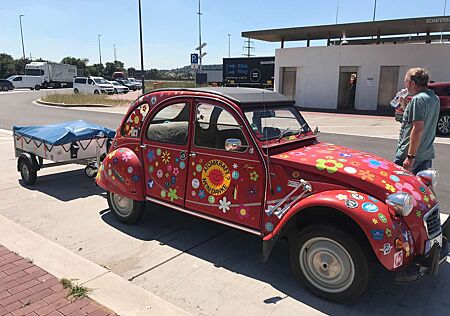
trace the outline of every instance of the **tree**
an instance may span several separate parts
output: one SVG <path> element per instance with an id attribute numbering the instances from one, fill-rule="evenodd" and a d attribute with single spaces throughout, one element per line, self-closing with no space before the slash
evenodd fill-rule
<path id="1" fill-rule="evenodd" d="M 31 60 L 27 58 L 25 59 L 21 58 L 19 59 L 15 59 L 14 62 L 14 73 L 17 74 L 24 74 L 25 72 L 25 65 L 30 63 L 31 61 Z"/>
<path id="2" fill-rule="evenodd" d="M 14 60 L 12 56 L 4 53 L 1 53 L 0 56 L 0 78 L 6 78 L 14 74 Z"/>
<path id="3" fill-rule="evenodd" d="M 107 62 L 105 65 L 105 76 L 110 77 L 112 77 L 113 73 L 116 72 L 120 71 L 125 72 L 124 65 L 124 63 L 120 61 L 115 61 L 113 62 Z"/>
<path id="4" fill-rule="evenodd" d="M 86 58 L 77 58 L 69 56 L 65 56 L 61 61 L 61 63 L 66 64 L 74 65 L 78 68 L 76 69 L 81 69 L 84 71 L 86 70 L 87 64 L 89 60 Z"/>
<path id="5" fill-rule="evenodd" d="M 85 72 L 86 72 L 85 75 L 88 76 L 103 76 L 105 70 L 103 64 L 95 64 L 93 65 L 87 66 Z"/>

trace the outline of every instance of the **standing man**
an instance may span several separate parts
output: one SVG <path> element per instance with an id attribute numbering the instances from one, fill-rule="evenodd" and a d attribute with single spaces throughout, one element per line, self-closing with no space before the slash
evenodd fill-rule
<path id="1" fill-rule="evenodd" d="M 429 81 L 429 75 L 423 68 L 412 68 L 407 71 L 404 81 L 406 87 L 409 95 L 413 96 L 412 100 L 407 104 L 405 98 L 401 98 L 400 103 L 405 110 L 403 116 L 396 153 L 395 163 L 401 166 L 415 174 L 432 166 L 432 161 L 435 157 L 433 144 L 435 137 L 437 123 L 439 115 L 440 102 L 435 93 L 427 88 Z"/>

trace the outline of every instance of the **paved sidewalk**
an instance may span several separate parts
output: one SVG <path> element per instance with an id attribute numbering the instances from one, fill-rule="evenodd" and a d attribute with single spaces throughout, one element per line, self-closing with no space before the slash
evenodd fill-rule
<path id="1" fill-rule="evenodd" d="M 46 315 L 51 316 L 60 316 L 64 315 L 79 316 L 84 315 L 99 316 L 116 315 L 87 297 L 75 300 L 68 296 L 68 290 L 63 288 L 58 279 L 32 263 L 30 259 L 25 259 L 0 245 L 0 316 L 18 316 L 25 315 L 42 316 Z"/>

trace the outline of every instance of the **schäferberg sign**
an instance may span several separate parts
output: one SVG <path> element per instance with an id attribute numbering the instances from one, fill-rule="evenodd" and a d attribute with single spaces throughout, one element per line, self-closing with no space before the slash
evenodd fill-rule
<path id="1" fill-rule="evenodd" d="M 427 18 L 426 21 L 427 24 L 438 23 L 450 23 L 450 17 L 446 17 L 444 18 Z"/>

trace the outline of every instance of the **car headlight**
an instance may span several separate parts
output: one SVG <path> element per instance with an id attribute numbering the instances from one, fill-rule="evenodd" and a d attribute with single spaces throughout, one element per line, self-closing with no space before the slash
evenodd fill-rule
<path id="1" fill-rule="evenodd" d="M 393 208 L 396 214 L 396 215 L 405 217 L 409 215 L 413 208 L 413 196 L 408 193 L 404 192 L 400 192 L 398 193 L 390 194 L 386 199 L 386 204 Z"/>
<path id="2" fill-rule="evenodd" d="M 437 170 L 433 169 L 426 169 L 428 170 L 423 170 L 418 172 L 417 175 L 427 186 L 433 189 L 435 188 L 438 182 L 438 174 Z"/>

